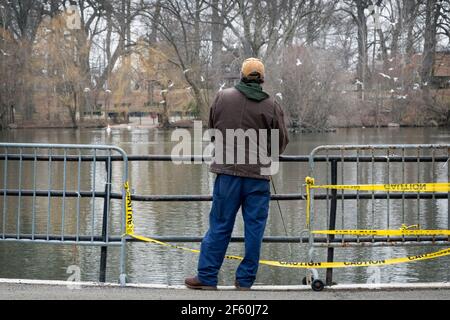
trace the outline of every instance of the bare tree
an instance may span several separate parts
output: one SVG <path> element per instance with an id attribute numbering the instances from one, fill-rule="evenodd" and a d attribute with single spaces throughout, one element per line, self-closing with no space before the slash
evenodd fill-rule
<path id="1" fill-rule="evenodd" d="M 209 107 L 208 102 L 208 93 L 204 91 L 207 80 L 202 61 L 203 50 L 202 33 L 204 26 L 202 22 L 202 17 L 210 7 L 205 1 L 197 0 L 192 2 L 177 0 L 169 0 L 158 4 L 153 10 L 149 9 L 145 12 L 145 17 L 148 25 L 152 27 L 157 28 L 158 32 L 173 50 L 174 56 L 169 61 L 179 67 L 180 71 L 191 88 L 198 108 L 203 119 L 206 121 Z"/>
<path id="2" fill-rule="evenodd" d="M 347 7 L 342 8 L 343 11 L 348 13 L 352 18 L 354 22 L 357 27 L 357 35 L 358 57 L 356 69 L 357 83 L 358 90 L 360 99 L 364 101 L 364 90 L 368 85 L 369 79 L 368 56 L 368 41 L 367 18 L 365 14 L 364 10 L 368 8 L 371 2 L 366 0 L 354 0 L 350 1 L 343 1 L 346 3 Z"/>
<path id="3" fill-rule="evenodd" d="M 324 50 L 304 46 L 298 47 L 294 46 L 286 49 L 283 59 L 281 70 L 283 77 L 283 83 L 290 84 L 286 86 L 281 86 L 282 91 L 276 94 L 287 110 L 293 126 L 311 129 L 315 130 L 320 129 L 327 128 L 329 117 L 332 113 L 333 108 L 339 109 L 344 105 L 339 102 L 342 98 L 341 88 L 343 87 L 343 71 L 339 66 L 338 61 L 333 54 Z"/>
<path id="4" fill-rule="evenodd" d="M 82 0 L 28 0 L 14 1 L 0 0 L 0 47 L 4 53 L 0 67 L 4 76 L 0 80 L 0 113 L 4 128 L 13 104 L 17 114 L 26 119 L 32 119 L 35 102 L 32 94 L 24 93 L 39 91 L 35 81 L 41 77 L 38 61 L 53 54 L 45 51 L 35 37 L 45 25 L 55 37 L 60 33 L 48 22 L 63 16 L 68 7 L 75 4 L 80 14 L 81 28 L 66 30 L 66 37 L 70 37 L 73 52 L 64 52 L 67 48 L 61 44 L 61 58 L 74 60 L 74 64 L 47 63 L 48 96 L 61 96 L 64 91 L 67 101 L 61 105 L 71 106 L 71 114 L 83 120 L 87 107 L 94 104 L 83 98 L 85 89 L 90 90 L 94 100 L 111 88 L 121 70 L 120 86 L 128 93 L 136 83 L 125 72 L 135 67 L 137 43 L 145 39 L 148 46 L 163 53 L 168 63 L 177 68 L 179 74 L 162 76 L 164 69 L 159 70 L 163 82 L 181 78 L 194 99 L 193 109 L 198 110 L 201 117 L 206 119 L 212 94 L 237 80 L 240 62 L 251 55 L 265 60 L 269 76 L 265 88 L 282 93 L 286 104 L 302 86 L 296 79 L 301 76 L 284 67 L 283 63 L 300 64 L 293 55 L 297 47 L 305 47 L 306 56 L 327 52 L 337 61 L 330 73 L 338 70 L 345 75 L 345 86 L 356 86 L 357 98 L 352 106 L 365 110 L 367 106 L 376 106 L 376 120 L 387 100 L 395 111 L 408 102 L 439 120 L 444 112 L 436 98 L 433 70 L 436 52 L 450 42 L 450 5 L 448 1 L 428 0 L 272 0 Z M 288 106 L 292 117 L 302 122 L 317 125 L 324 116 L 321 112 L 328 109 L 326 100 L 313 99 L 305 94 L 304 108 L 294 99 Z M 305 74 L 304 83 L 329 83 L 322 77 L 318 82 L 315 75 Z M 343 91 L 335 84 L 328 86 L 313 86 L 314 92 L 331 89 Z M 380 23 L 372 28 L 372 22 L 380 13 Z M 391 112 L 391 118 L 400 121 L 402 117 Z M 325 63 L 327 59 L 319 59 L 317 63 Z M 318 102 L 325 105 L 318 109 Z M 321 99 L 329 96 L 323 93 Z"/>
<path id="5" fill-rule="evenodd" d="M 438 26 L 439 30 L 438 34 L 443 35 L 447 37 L 447 44 L 450 44 L 450 3 L 448 2 L 442 2 L 441 5 L 441 17 L 439 21 L 438 22 Z"/>
<path id="6" fill-rule="evenodd" d="M 15 89 L 15 95 L 14 103 L 16 110 L 25 116 L 25 119 L 30 119 L 33 112 L 33 103 L 30 96 L 26 92 L 30 91 L 29 82 L 25 80 L 30 74 L 29 64 L 32 54 L 32 46 L 35 39 L 38 27 L 44 16 L 45 10 L 42 2 L 30 0 L 14 1 L 1 0 L 0 3 L 2 7 L 2 13 L 5 18 L 3 22 L 4 29 L 12 35 L 11 39 L 17 44 L 15 55 L 18 61 L 16 68 L 15 77 L 17 77 L 17 86 Z"/>
<path id="7" fill-rule="evenodd" d="M 426 14 L 425 23 L 424 41 L 422 66 L 421 75 L 423 83 L 431 83 L 432 77 L 433 68 L 434 60 L 434 56 L 436 49 L 436 44 L 437 22 L 439 17 L 440 11 L 440 3 L 436 0 L 427 0 L 425 14 Z"/>

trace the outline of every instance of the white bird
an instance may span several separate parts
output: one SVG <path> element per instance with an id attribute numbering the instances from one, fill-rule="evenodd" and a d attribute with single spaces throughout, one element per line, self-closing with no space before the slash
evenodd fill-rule
<path id="1" fill-rule="evenodd" d="M 48 72 L 46 69 L 42 69 L 42 73 L 45 74 L 49 73 Z"/>
<path id="2" fill-rule="evenodd" d="M 90 88 L 86 88 L 88 87 L 84 88 L 84 92 L 86 93 L 90 92 Z"/>
<path id="3" fill-rule="evenodd" d="M 201 82 L 204 82 L 205 80 L 203 76 L 201 76 Z"/>
<path id="4" fill-rule="evenodd" d="M 276 93 L 276 97 L 281 98 L 279 99 L 283 100 L 282 93 Z"/>
<path id="5" fill-rule="evenodd" d="M 389 79 L 390 79 L 392 78 L 388 75 L 380 72 L 379 74 L 383 77 Z"/>
<path id="6" fill-rule="evenodd" d="M 106 133 L 109 134 L 111 133 L 111 129 L 108 123 L 106 130 Z"/>
<path id="7" fill-rule="evenodd" d="M 162 96 L 165 92 L 166 93 L 169 91 L 166 89 L 162 90 L 161 89 L 160 93 Z"/>
<path id="8" fill-rule="evenodd" d="M 394 82 L 397 82 L 399 80 L 397 79 L 399 78 L 395 77 L 393 78 Z"/>
<path id="9" fill-rule="evenodd" d="M 163 100 L 159 102 L 161 103 L 159 104 L 163 104 L 167 101 Z"/>
<path id="10" fill-rule="evenodd" d="M 427 86 L 428 84 L 428 82 L 424 82 L 423 85 L 423 86 Z"/>
<path id="11" fill-rule="evenodd" d="M 113 92 L 112 91 L 108 89 L 104 91 L 106 92 L 105 93 L 109 94 Z"/>
<path id="12" fill-rule="evenodd" d="M 395 69 L 394 68 L 392 67 L 387 70 L 391 71 Z"/>
<path id="13" fill-rule="evenodd" d="M 419 83 L 415 83 L 413 86 L 413 90 L 418 90 L 420 88 L 420 84 Z"/>
<path id="14" fill-rule="evenodd" d="M 355 83 L 357 85 L 363 85 L 363 81 L 362 83 L 358 78 Z"/>
<path id="15" fill-rule="evenodd" d="M 396 90 L 392 89 L 391 88 L 390 93 L 394 93 L 395 91 Z"/>
<path id="16" fill-rule="evenodd" d="M 172 81 L 168 86 L 168 88 L 172 88 L 174 85 L 174 84 Z"/>
<path id="17" fill-rule="evenodd" d="M 443 165 L 442 168 L 444 168 L 448 165 L 450 158 L 448 159 L 447 160 Z"/>
<path id="18" fill-rule="evenodd" d="M 191 70 L 192 69 L 187 69 L 183 70 L 183 73 L 185 74 Z"/>
<path id="19" fill-rule="evenodd" d="M 299 58 L 298 60 L 297 58 L 296 62 L 296 66 L 302 65 L 302 63 Z"/>

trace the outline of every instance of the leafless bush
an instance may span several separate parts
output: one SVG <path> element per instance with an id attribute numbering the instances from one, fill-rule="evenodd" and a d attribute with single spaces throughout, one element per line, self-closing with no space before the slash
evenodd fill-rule
<path id="1" fill-rule="evenodd" d="M 272 77 L 272 85 L 275 90 L 279 90 L 276 95 L 280 99 L 291 121 L 291 126 L 314 129 L 328 128 L 328 120 L 333 110 L 339 110 L 345 105 L 344 98 L 346 83 L 344 71 L 339 68 L 336 57 L 332 53 L 310 47 L 300 46 L 291 46 L 285 50 L 279 62 L 271 67 L 276 77 Z"/>

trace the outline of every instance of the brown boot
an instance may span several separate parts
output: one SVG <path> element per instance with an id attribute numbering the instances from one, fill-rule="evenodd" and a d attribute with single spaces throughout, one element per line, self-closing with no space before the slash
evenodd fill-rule
<path id="1" fill-rule="evenodd" d="M 252 289 L 249 287 L 241 287 L 238 281 L 236 279 L 235 284 L 235 288 L 240 291 L 248 291 Z"/>
<path id="2" fill-rule="evenodd" d="M 209 290 L 217 290 L 217 287 L 215 286 L 211 286 L 205 285 L 199 281 L 200 280 L 196 277 L 185 278 L 185 284 L 188 288 L 192 289 Z"/>

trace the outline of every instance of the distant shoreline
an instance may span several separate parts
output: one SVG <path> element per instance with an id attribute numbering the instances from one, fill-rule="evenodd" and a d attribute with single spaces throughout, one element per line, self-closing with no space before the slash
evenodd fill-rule
<path id="1" fill-rule="evenodd" d="M 342 129 L 359 128 L 363 129 L 370 128 L 386 128 L 390 129 L 401 128 L 450 128 L 447 126 L 439 126 L 436 124 L 432 124 L 419 126 L 411 125 L 403 125 L 396 123 L 389 123 L 378 126 L 368 125 L 332 126 L 322 128 L 288 127 L 290 132 L 301 133 L 311 133 L 322 132 L 327 133 L 334 132 L 338 129 Z M 166 128 L 161 128 L 159 123 L 153 123 L 153 119 L 143 118 L 140 119 L 137 117 L 131 119 L 130 123 L 109 124 L 110 129 L 131 129 L 135 128 L 140 129 L 157 129 L 168 130 L 180 128 L 187 129 L 193 128 L 194 120 L 190 119 L 174 121 L 170 123 L 170 127 Z M 31 122 L 23 124 L 10 124 L 6 130 L 43 129 L 106 129 L 108 125 L 104 122 L 95 122 L 87 121 L 75 127 L 70 123 L 65 122 L 57 124 L 51 123 L 33 123 Z"/>

